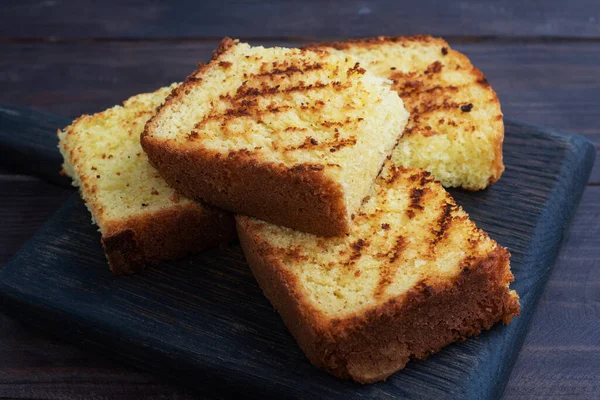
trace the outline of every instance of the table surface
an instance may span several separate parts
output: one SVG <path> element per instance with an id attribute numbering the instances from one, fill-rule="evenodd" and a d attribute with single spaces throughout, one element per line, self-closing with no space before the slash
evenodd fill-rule
<path id="1" fill-rule="evenodd" d="M 194 2 L 180 1 L 103 1 L 46 0 L 13 2 L 3 6 L 0 22 L 0 103 L 22 104 L 69 117 L 103 110 L 132 95 L 183 79 L 200 61 L 206 61 L 222 36 L 232 36 L 257 44 L 294 46 L 308 41 L 341 39 L 348 37 L 426 33 L 445 37 L 453 47 L 467 54 L 486 75 L 498 93 L 505 117 L 585 135 L 600 148 L 600 33 L 600 4 L 597 0 L 549 1 L 413 1 L 396 2 L 391 0 L 219 1 Z M 505 399 L 538 398 L 597 398 L 600 386 L 600 165 L 597 161 L 547 287 L 539 302 L 531 327 L 504 393 Z M 0 398 L 197 398 L 203 394 L 183 388 L 27 328 L 3 315 L 0 307 Z M 0 170 L 0 265 L 4 264 L 72 192 L 10 170 Z"/>

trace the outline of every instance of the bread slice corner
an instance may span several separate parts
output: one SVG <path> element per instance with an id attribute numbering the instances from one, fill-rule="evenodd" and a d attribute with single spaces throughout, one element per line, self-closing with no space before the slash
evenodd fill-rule
<path id="1" fill-rule="evenodd" d="M 391 80 L 393 89 L 397 91 L 411 115 L 404 134 L 394 151 L 393 160 L 399 165 L 412 168 L 422 168 L 430 172 L 446 187 L 461 187 L 468 190 L 481 190 L 497 181 L 504 171 L 502 148 L 504 136 L 504 124 L 499 99 L 482 72 L 471 63 L 467 56 L 451 48 L 445 40 L 425 35 L 389 37 L 384 36 L 333 43 L 314 43 L 304 47 L 322 49 L 357 58 L 362 66 L 377 75 Z"/>
<path id="2" fill-rule="evenodd" d="M 73 180 L 102 235 L 102 242 L 112 272 L 116 274 L 128 274 L 138 271 L 146 266 L 166 260 L 178 258 L 195 251 L 224 242 L 235 236 L 233 216 L 215 208 L 202 205 L 181 196 L 164 181 L 150 164 L 140 145 L 139 138 L 147 120 L 154 114 L 156 109 L 177 85 L 175 84 L 150 93 L 140 94 L 125 101 L 122 106 L 116 106 L 97 114 L 81 116 L 65 129 L 58 132 L 60 150 L 64 159 L 63 169 Z"/>
<path id="3" fill-rule="evenodd" d="M 397 93 L 390 89 L 389 82 L 366 71 L 352 57 L 333 55 L 328 51 L 254 47 L 231 39 L 224 39 L 209 64 L 200 66 L 173 94 L 148 123 L 142 138 L 142 145 L 152 162 L 169 184 L 185 195 L 237 213 L 254 216 L 274 223 L 325 236 L 339 235 L 349 231 L 351 218 L 370 189 L 384 161 L 391 153 L 409 117 Z"/>
<path id="4" fill-rule="evenodd" d="M 410 358 L 423 358 L 449 344 L 480 333 L 500 321 L 507 323 L 520 311 L 518 295 L 508 287 L 514 278 L 510 270 L 509 252 L 476 227 L 463 210 L 428 172 L 418 169 L 407 169 L 388 163 L 380 176 L 374 193 L 356 215 L 352 229 L 347 236 L 324 238 L 278 226 L 246 216 L 236 216 L 238 235 L 249 265 L 264 293 L 279 313 L 302 349 L 313 364 L 339 377 L 365 383 L 379 382 L 406 365 Z"/>

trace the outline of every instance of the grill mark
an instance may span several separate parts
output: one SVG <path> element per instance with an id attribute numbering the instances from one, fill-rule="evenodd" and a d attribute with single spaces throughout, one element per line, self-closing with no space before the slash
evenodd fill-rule
<path id="1" fill-rule="evenodd" d="M 422 196 L 430 189 L 424 186 L 433 181 L 434 179 L 430 173 L 426 171 L 422 171 L 412 175 L 409 178 L 410 181 L 418 184 L 420 187 L 412 187 L 410 195 L 410 201 L 406 214 L 410 220 L 411 219 L 414 218 L 416 214 L 415 210 L 421 211 L 425 208 L 421 205 Z"/>
<path id="2" fill-rule="evenodd" d="M 426 81 L 431 77 L 426 73 L 418 74 L 414 72 L 406 73 L 397 72 L 390 75 L 390 78 L 393 82 L 392 88 L 399 93 L 402 98 L 407 97 L 407 101 L 424 95 L 432 95 L 439 92 L 444 93 L 450 92 L 455 93 L 459 91 L 464 85 L 457 86 L 453 85 L 444 86 L 442 85 L 437 85 L 431 86 L 431 82 Z"/>
<path id="3" fill-rule="evenodd" d="M 431 75 L 436 74 L 441 72 L 444 66 L 443 65 L 439 60 L 436 60 L 436 61 L 430 64 L 424 72 L 424 74 L 429 75 Z"/>
<path id="4" fill-rule="evenodd" d="M 282 150 L 287 151 L 292 151 L 307 148 L 318 150 L 322 150 L 329 149 L 330 152 L 334 152 L 337 151 L 343 147 L 353 146 L 357 143 L 357 139 L 353 136 L 349 138 L 340 139 L 336 139 L 328 141 L 318 141 L 313 138 L 309 137 L 305 138 L 304 142 L 297 146 L 287 146 Z"/>
<path id="5" fill-rule="evenodd" d="M 312 84 L 306 84 L 300 81 L 297 85 L 283 88 L 279 85 L 273 86 L 272 87 L 264 84 L 259 88 L 246 86 L 246 81 L 238 88 L 232 100 L 239 100 L 243 98 L 260 96 L 265 97 L 271 95 L 283 93 L 290 93 L 302 91 L 306 91 L 326 89 L 331 87 L 335 90 L 339 90 L 350 87 L 350 83 L 343 84 L 341 81 L 332 81 L 327 83 L 319 82 Z M 223 96 L 226 98 L 230 96 Z"/>
<path id="6" fill-rule="evenodd" d="M 390 171 L 390 172 L 389 176 L 385 179 L 385 181 L 388 185 L 392 184 L 401 177 L 403 173 L 404 173 L 408 170 L 400 166 L 393 166 Z"/>
<path id="7" fill-rule="evenodd" d="M 411 111 L 419 116 L 419 118 L 431 113 L 442 110 L 447 110 L 456 109 L 462 104 L 457 102 L 451 101 L 446 100 L 448 99 L 443 99 L 441 103 L 423 102 L 418 106 L 413 107 Z"/>
<path id="8" fill-rule="evenodd" d="M 422 93 L 429 94 L 433 94 L 437 92 L 441 92 L 445 93 L 450 92 L 458 92 L 459 88 L 458 86 L 453 85 L 445 86 L 437 85 L 422 91 Z M 466 86 L 467 85 L 461 85 L 460 88 L 462 88 Z"/>
<path id="9" fill-rule="evenodd" d="M 261 72 L 257 74 L 251 74 L 250 77 L 263 77 L 279 75 L 285 75 L 289 77 L 295 74 L 303 74 L 310 71 L 316 70 L 320 70 L 324 67 L 319 63 L 310 64 L 306 64 L 299 67 L 296 65 L 292 65 L 288 66 L 287 63 L 279 64 L 275 62 L 273 64 L 273 69 L 269 71 L 263 71 L 263 68 L 261 68 Z M 284 67 L 286 68 L 279 68 L 279 66 Z"/>
<path id="10" fill-rule="evenodd" d="M 386 289 L 392 282 L 398 266 L 396 262 L 402 253 L 406 246 L 406 242 L 403 236 L 398 236 L 396 239 L 394 244 L 390 250 L 386 255 L 389 261 L 382 266 L 380 273 L 379 280 L 375 289 L 374 297 L 380 297 L 384 293 Z"/>
<path id="11" fill-rule="evenodd" d="M 430 244 L 431 251 L 434 251 L 437 244 L 444 239 L 452 223 L 452 217 L 451 213 L 455 206 L 455 205 L 446 201 L 443 207 L 442 213 L 439 216 L 436 224 L 440 228 L 432 230 L 434 237 Z"/>
<path id="12" fill-rule="evenodd" d="M 300 132 L 307 131 L 307 128 L 303 128 L 291 126 L 290 127 L 286 127 L 284 131 L 287 132 L 291 131 L 294 132 Z"/>
<path id="13" fill-rule="evenodd" d="M 354 74 L 356 74 L 360 75 L 365 74 L 366 70 L 363 68 L 361 68 L 359 63 L 357 61 L 354 66 L 351 68 L 347 70 L 347 75 L 348 77 Z"/>
<path id="14" fill-rule="evenodd" d="M 194 125 L 194 129 L 199 130 L 210 121 L 221 121 L 226 123 L 234 119 L 244 117 L 252 117 L 258 120 L 262 117 L 287 111 L 293 107 L 285 105 L 276 106 L 272 104 L 269 105 L 265 108 L 259 108 L 257 100 L 248 100 L 244 99 L 244 100 L 232 104 L 232 108 L 227 109 L 221 113 L 212 113 L 207 115 L 200 121 Z"/>
<path id="15" fill-rule="evenodd" d="M 307 164 L 302 164 L 294 166 L 289 169 L 292 172 L 299 172 L 316 171 L 320 171 L 324 169 L 324 165 L 319 164 L 315 164 L 305 163 Z"/>
<path id="16" fill-rule="evenodd" d="M 397 238 L 394 246 L 390 253 L 393 252 L 391 259 L 390 257 L 390 262 L 393 263 L 396 261 L 404 249 L 405 247 L 405 241 L 403 237 L 402 236 L 398 236 Z"/>
<path id="17" fill-rule="evenodd" d="M 421 205 L 421 201 L 426 190 L 426 188 L 412 188 L 410 195 L 410 201 L 409 208 L 406 212 L 409 219 L 414 218 L 416 210 L 421 211 L 425 208 Z"/>
<path id="18" fill-rule="evenodd" d="M 261 117 L 269 114 L 273 114 L 285 111 L 293 107 L 285 105 L 277 106 L 272 104 L 263 108 L 259 108 L 257 97 L 261 96 L 262 98 L 279 93 L 289 93 L 297 91 L 305 91 L 325 89 L 332 86 L 336 91 L 347 87 L 351 84 L 343 84 L 339 81 L 335 81 L 327 83 L 318 82 L 307 85 L 302 82 L 295 86 L 283 88 L 279 85 L 273 86 L 264 85 L 260 88 L 246 87 L 246 80 L 237 90 L 235 96 L 227 95 L 220 95 L 221 100 L 230 102 L 231 107 L 221 113 L 212 113 L 204 117 L 200 122 L 195 125 L 194 129 L 201 129 L 208 122 L 212 120 L 223 120 L 226 125 L 232 119 L 243 117 L 252 117 L 261 123 Z M 325 105 L 322 101 L 318 101 L 313 105 L 303 107 L 318 110 L 318 107 Z"/>
<path id="19" fill-rule="evenodd" d="M 427 130 L 420 121 L 421 118 L 439 111 L 447 111 L 458 110 L 460 106 L 460 103 L 444 101 L 442 104 L 421 104 L 418 106 L 412 108 L 407 129 L 405 129 L 404 136 L 411 136 L 416 134 L 420 134 L 424 136 L 431 136 L 434 134 L 442 134 L 446 132 L 442 131 L 437 131 Z M 448 121 L 447 125 L 455 126 L 457 124 L 452 121 Z"/>
<path id="20" fill-rule="evenodd" d="M 363 250 L 367 248 L 370 244 L 369 242 L 361 238 L 359 238 L 349 246 L 351 246 L 351 251 L 347 261 L 342 264 L 350 269 L 362 256 Z"/>
<path id="21" fill-rule="evenodd" d="M 419 182 L 418 184 L 422 187 L 423 187 L 428 183 L 433 181 L 434 179 L 431 174 L 427 171 L 420 171 L 410 176 L 409 179 L 412 182 Z"/>
<path id="22" fill-rule="evenodd" d="M 467 85 L 462 85 L 458 86 L 452 85 L 445 86 L 441 85 L 430 86 L 432 85 L 426 81 L 430 76 L 426 73 L 417 73 L 413 71 L 408 73 L 396 72 L 389 75 L 389 77 L 393 82 L 392 88 L 402 96 L 411 97 L 417 97 L 424 94 L 427 95 L 438 92 L 457 92 L 460 88 Z"/>
<path id="23" fill-rule="evenodd" d="M 284 255 L 292 259 L 297 260 L 301 260 L 305 261 L 308 260 L 308 257 L 305 253 L 304 255 L 303 251 L 298 247 L 295 246 L 288 249 L 281 249 Z"/>
<path id="24" fill-rule="evenodd" d="M 319 147 L 319 142 L 311 136 L 307 136 L 302 144 L 301 144 L 297 146 L 287 146 L 282 149 L 285 151 L 289 151 L 303 149 L 308 148 L 315 149 Z"/>
<path id="25" fill-rule="evenodd" d="M 319 124 L 324 127 L 329 128 L 333 126 L 343 127 L 344 126 L 344 122 L 338 121 L 324 121 Z"/>

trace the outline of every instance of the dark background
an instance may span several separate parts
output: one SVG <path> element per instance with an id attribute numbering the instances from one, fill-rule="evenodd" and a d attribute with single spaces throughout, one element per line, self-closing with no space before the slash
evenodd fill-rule
<path id="1" fill-rule="evenodd" d="M 0 8 L 0 103 L 22 104 L 69 117 L 100 111 L 140 92 L 152 90 L 185 77 L 199 61 L 207 61 L 219 40 L 226 34 L 255 44 L 292 46 L 309 41 L 341 39 L 348 37 L 426 33 L 445 37 L 453 47 L 467 54 L 476 66 L 484 72 L 499 95 L 505 117 L 585 135 L 599 148 L 600 136 L 600 0 L 555 1 L 354 1 L 155 1 L 71 1 L 49 0 L 3 2 Z M 551 278 L 539 303 L 531 328 L 505 391 L 506 399 L 535 398 L 598 398 L 600 394 L 600 165 L 597 161 Z M 139 372 L 26 328 L 0 313 L 0 398 L 107 398 L 130 397 L 187 399 L 202 396 L 145 373 Z M 12 171 L 0 170 L 0 265 L 4 264 L 72 192 Z"/>

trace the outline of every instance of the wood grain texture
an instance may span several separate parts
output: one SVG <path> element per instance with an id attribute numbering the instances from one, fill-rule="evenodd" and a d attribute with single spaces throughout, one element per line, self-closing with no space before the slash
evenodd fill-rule
<path id="1" fill-rule="evenodd" d="M 68 196 L 72 194 L 74 190 L 62 189 L 33 177 L 20 175 L 7 175 L 5 171 L 0 170 L 0 218 L 0 266 L 4 264 L 39 228 L 62 204 Z"/>
<path id="2" fill-rule="evenodd" d="M 119 103 L 130 96 L 181 80 L 194 69 L 197 62 L 207 61 L 218 41 L 177 43 L 118 43 L 31 45 L 0 44 L 0 52 L 5 55 L 0 61 L 0 86 L 4 88 L 0 93 L 0 102 L 27 105 L 41 110 L 75 118 L 81 114 L 97 112 Z M 596 67 L 600 64 L 600 46 L 590 43 L 474 43 L 455 45 L 457 49 L 467 54 L 486 75 L 499 95 L 505 117 L 587 135 L 600 149 L 600 126 L 597 122 L 600 100 L 600 75 Z M 255 44 L 296 46 L 304 42 L 270 41 L 251 41 Z M 589 181 L 600 184 L 600 161 L 593 170 Z"/>
<path id="3" fill-rule="evenodd" d="M 600 382 L 597 378 L 600 344 L 596 334 L 600 317 L 598 293 L 600 293 L 600 263 L 597 252 L 600 247 L 600 187 L 588 187 L 584 194 L 543 295 L 540 299 L 527 336 L 502 398 L 508 399 L 590 399 L 600 391 Z M 0 397 L 57 399 L 120 398 L 143 397 L 147 399 L 195 399 L 201 394 L 163 381 L 156 376 L 129 368 L 101 356 L 65 343 L 42 332 L 23 326 L 15 320 L 0 313 Z M 11 226 L 17 225 L 18 203 L 1 218 L 0 237 L 17 246 L 24 242 L 24 238 L 14 236 Z M 27 214 L 40 225 L 31 225 L 31 232 L 37 230 L 51 210 L 50 203 L 28 204 Z M 52 186 L 35 179 L 29 179 L 29 193 L 44 193 L 43 187 L 47 187 L 46 197 L 51 199 L 54 194 L 56 205 L 63 197 Z M 21 179 L 10 180 L 5 176 L 0 182 L 0 192 L 11 191 Z M 9 254 L 1 253 L 0 266 L 7 262 Z"/>
<path id="4" fill-rule="evenodd" d="M 49 337 L 24 326 L 13 319 L 0 313 L 0 334 L 2 338 L 0 349 L 0 398 L 53 399 L 117 399 L 140 398 L 152 400 L 157 399 L 196 399 L 198 394 L 145 372 L 134 371 L 118 363 L 65 343 L 58 339 Z"/>
<path id="5" fill-rule="evenodd" d="M 8 168 L 19 173 L 25 173 L 43 178 L 49 182 L 65 187 L 71 187 L 71 178 L 61 174 L 63 159 L 58 149 L 57 129 L 65 126 L 70 123 L 70 119 L 20 106 L 0 105 L 0 151 L 4 154 L 0 161 L 0 167 Z"/>
<path id="6" fill-rule="evenodd" d="M 212 49 L 215 40 L 224 35 L 241 35 L 273 43 L 269 35 L 284 37 L 306 35 L 308 39 L 327 39 L 382 34 L 431 33 L 451 37 L 485 72 L 499 92 L 506 117 L 587 134 L 597 145 L 599 99 L 597 66 L 600 2 L 589 0 L 569 2 L 546 1 L 520 2 L 515 1 L 417 2 L 365 1 L 237 2 L 154 2 L 122 1 L 118 2 L 32 1 L 3 3 L 0 15 L 0 103 L 30 105 L 70 117 L 103 109 L 139 91 L 149 90 L 187 74 L 199 59 L 205 60 L 210 50 L 200 50 L 202 42 Z M 600 315 L 598 283 L 600 236 L 597 223 L 600 204 L 600 166 L 597 162 L 584 197 L 544 295 L 540 299 L 530 332 L 506 388 L 505 399 L 590 399 L 599 394 L 598 335 Z M 206 398 L 206 393 L 189 391 L 110 361 L 24 327 L 5 317 L 0 317 L 0 398 Z M 56 189 L 42 181 L 0 170 L 0 266 L 71 192 Z"/>
<path id="7" fill-rule="evenodd" d="M 599 351 L 600 341 L 594 340 L 595 324 L 590 324 L 588 318 L 600 312 L 600 308 L 594 306 L 595 297 L 588 295 L 598 293 L 599 280 L 593 278 L 600 268 L 594 256 L 600 246 L 598 227 L 582 217 L 580 212 L 564 248 L 573 248 L 573 253 L 559 258 L 558 271 L 565 271 L 564 263 L 575 258 L 577 274 L 572 274 L 570 268 L 560 279 L 559 294 L 551 297 L 541 317 L 536 316 L 533 325 L 542 327 L 527 337 L 547 339 L 542 344 L 535 342 L 525 346 L 513 375 L 520 378 L 516 382 L 510 381 L 507 390 L 507 397 L 537 396 L 544 398 L 556 393 L 586 397 L 599 388 L 594 371 L 598 369 L 595 353 Z M 0 371 L 10 371 L 0 375 L 0 394 L 10 396 L 41 397 L 59 397 L 86 398 L 83 392 L 96 396 L 142 396 L 148 398 L 161 398 L 175 396 L 186 398 L 193 396 L 188 390 L 164 383 L 161 379 L 141 372 L 131 372 L 125 367 L 52 339 L 43 338 L 41 334 L 22 327 L 12 319 L 0 315 L 0 360 Z M 0 192 L 9 194 L 0 199 L 0 266 L 4 263 L 62 202 L 72 191 L 60 190 L 31 177 L 0 174 Z M 36 113 L 30 110 L 2 107 L 0 111 L 0 121 L 6 121 L 4 114 L 14 117 L 13 125 L 18 128 L 18 120 L 31 128 L 18 130 L 23 141 L 30 135 L 43 137 L 45 128 L 49 137 L 32 150 L 42 153 L 28 156 L 51 161 L 53 157 L 44 153 L 57 152 L 53 124 L 59 118 Z M 600 188 L 590 187 L 584 196 L 581 209 L 589 210 L 591 221 L 597 220 L 600 212 Z M 536 365 L 545 364 L 553 375 L 552 385 L 540 385 L 544 381 Z M 571 299 L 571 304 L 555 300 L 564 298 L 564 292 L 584 294 L 577 299 Z M 38 171 L 53 177 L 57 168 L 51 167 L 46 171 Z M 0 132 L 0 149 L 6 135 L 12 132 L 4 130 Z M 556 346 L 556 339 L 575 344 L 566 346 Z M 564 360 L 571 360 L 568 372 L 564 370 Z M 556 281 L 553 277 L 546 292 L 551 291 Z M 573 327 L 580 334 L 575 338 L 571 337 Z M 553 335 L 547 333 L 547 326 L 553 326 Z M 592 241 L 580 242 L 591 234 Z M 543 311 L 546 295 L 541 299 Z M 578 362 L 585 356 L 585 364 Z M 583 310 L 574 315 L 572 310 Z"/>
<path id="8" fill-rule="evenodd" d="M 568 2 L 538 0 L 520 2 L 509 0 L 494 1 L 474 0 L 455 2 L 440 0 L 398 2 L 393 0 L 367 1 L 362 0 L 332 1 L 307 0 L 303 1 L 246 1 L 240 0 L 196 2 L 182 0 L 145 2 L 137 0 L 85 1 L 55 1 L 27 0 L 6 4 L 0 17 L 0 37 L 79 38 L 145 38 L 218 37 L 229 35 L 244 37 L 285 37 L 326 38 L 426 33 L 441 35 L 461 35 L 600 37 L 600 14 L 595 0 L 576 0 Z"/>
<path id="9" fill-rule="evenodd" d="M 580 206 L 559 254 L 555 268 L 537 307 L 530 330 L 508 384 L 505 393 L 506 399 L 552 399 L 556 398 L 573 399 L 589 399 L 596 398 L 600 392 L 600 337 L 598 333 L 600 326 L 600 261 L 598 254 L 600 243 L 600 187 L 588 187 L 584 193 Z"/>
<path id="10" fill-rule="evenodd" d="M 516 277 L 514 288 L 521 294 L 522 315 L 507 327 L 498 327 L 476 339 L 452 346 L 422 362 L 413 362 L 400 374 L 396 374 L 384 384 L 361 386 L 337 380 L 313 368 L 304 358 L 253 280 L 238 248 L 210 252 L 128 278 L 115 279 L 107 272 L 96 232 L 82 203 L 75 195 L 0 273 L 0 285 L 6 310 L 26 321 L 93 347 L 138 366 L 160 372 L 217 395 L 238 391 L 256 395 L 266 393 L 296 397 L 316 396 L 355 397 L 429 396 L 461 398 L 486 398 L 501 392 L 504 382 L 503 375 L 509 371 L 548 274 L 565 226 L 581 192 L 592 161 L 592 148 L 574 136 L 563 136 L 529 126 L 508 123 L 505 153 L 507 170 L 502 180 L 485 192 L 473 193 L 454 191 L 454 195 L 478 224 L 512 251 L 512 267 Z"/>

